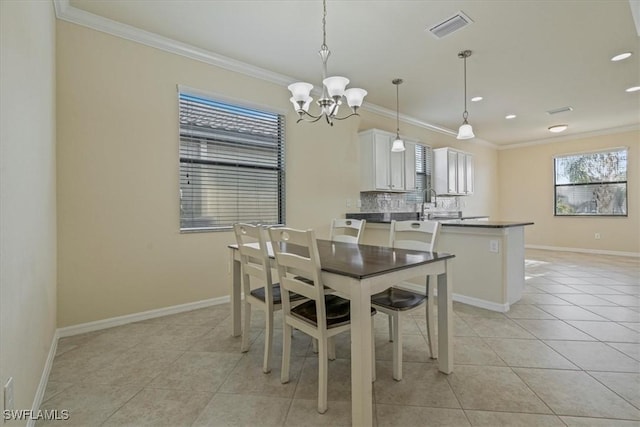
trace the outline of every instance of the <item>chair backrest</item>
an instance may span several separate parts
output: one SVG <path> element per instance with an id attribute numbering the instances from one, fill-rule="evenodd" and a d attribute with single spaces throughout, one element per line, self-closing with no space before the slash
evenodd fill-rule
<path id="1" fill-rule="evenodd" d="M 251 290 L 257 288 L 254 283 L 256 282 L 265 287 L 266 303 L 273 302 L 272 275 L 268 253 L 266 229 L 259 225 L 237 223 L 233 225 L 241 261 L 241 266 L 243 281 L 243 290 L 245 298 L 249 296 Z M 253 284 L 251 279 L 256 279 Z"/>
<path id="2" fill-rule="evenodd" d="M 367 220 L 347 219 L 333 219 L 332 221 L 330 233 L 330 240 L 336 242 L 359 243 Z"/>
<path id="3" fill-rule="evenodd" d="M 428 251 L 432 252 L 435 248 L 437 238 L 440 225 L 437 221 L 395 221 L 391 221 L 389 241 L 389 246 L 393 248 Z"/>
<path id="4" fill-rule="evenodd" d="M 270 228 L 269 232 L 276 261 L 282 296 L 283 313 L 287 316 L 290 310 L 289 292 L 294 292 L 310 299 L 315 300 L 319 325 L 326 325 L 326 317 L 324 293 L 324 285 L 321 278 L 321 267 L 315 234 L 313 230 L 298 230 L 290 228 Z"/>

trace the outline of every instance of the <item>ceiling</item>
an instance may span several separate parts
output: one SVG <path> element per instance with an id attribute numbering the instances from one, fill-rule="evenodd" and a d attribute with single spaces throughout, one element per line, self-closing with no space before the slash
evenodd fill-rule
<path id="1" fill-rule="evenodd" d="M 332 53 L 328 63 L 328 75 L 346 75 L 351 81 L 350 87 L 362 87 L 368 91 L 365 107 L 396 116 L 396 88 L 391 82 L 397 76 L 405 80 L 400 89 L 400 116 L 416 123 L 429 124 L 455 133 L 461 123 L 464 106 L 463 61 L 457 57 L 459 51 L 468 49 L 474 52 L 467 62 L 468 97 L 483 96 L 481 102 L 468 102 L 469 120 L 478 139 L 500 146 L 543 140 L 559 136 L 548 132 L 548 127 L 559 123 L 569 124 L 562 136 L 638 127 L 640 123 L 640 92 L 626 93 L 625 88 L 640 85 L 640 39 L 631 9 L 640 10 L 639 0 L 543 1 L 518 0 L 504 1 L 381 1 L 330 0 L 327 4 L 327 44 Z M 322 4 L 321 0 L 203 1 L 133 1 L 55 0 L 73 11 L 82 10 L 281 75 L 282 84 L 300 80 L 319 85 L 321 78 L 321 62 L 317 54 L 322 41 Z M 427 29 L 450 17 L 460 10 L 475 22 L 439 40 Z M 609 61 L 614 55 L 626 51 L 634 52 L 630 58 L 619 62 Z M 550 115 L 546 111 L 571 106 L 573 111 Z M 505 120 L 507 114 L 518 115 L 515 119 Z M 283 99 L 290 96 L 283 86 Z"/>

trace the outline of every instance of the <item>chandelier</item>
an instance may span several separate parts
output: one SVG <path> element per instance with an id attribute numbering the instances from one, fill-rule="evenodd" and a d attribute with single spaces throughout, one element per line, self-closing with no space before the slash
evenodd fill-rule
<path id="1" fill-rule="evenodd" d="M 472 54 L 472 50 L 465 50 L 458 53 L 458 57 L 464 60 L 464 103 L 463 122 L 459 129 L 457 139 L 470 139 L 475 137 L 472 127 L 468 122 L 467 99 L 467 83 L 466 62 L 467 58 Z"/>
<path id="2" fill-rule="evenodd" d="M 309 112 L 309 108 L 313 98 L 309 95 L 314 85 L 304 82 L 299 82 L 289 85 L 288 88 L 291 92 L 292 96 L 290 99 L 299 117 L 297 121 L 316 122 L 324 117 L 329 125 L 333 126 L 333 120 L 342 120 L 354 116 L 358 116 L 357 110 L 362 104 L 364 98 L 367 94 L 366 90 L 358 88 L 345 89 L 350 80 L 341 76 L 326 77 L 327 73 L 327 62 L 330 52 L 326 44 L 326 0 L 323 0 L 323 6 L 324 12 L 322 21 L 323 35 L 323 42 L 318 53 L 323 63 L 322 79 L 322 93 L 320 98 L 316 102 L 320 109 L 319 115 L 315 115 Z M 351 114 L 343 117 L 338 117 L 338 110 L 342 102 L 343 95 L 346 100 L 348 105 L 351 109 Z"/>

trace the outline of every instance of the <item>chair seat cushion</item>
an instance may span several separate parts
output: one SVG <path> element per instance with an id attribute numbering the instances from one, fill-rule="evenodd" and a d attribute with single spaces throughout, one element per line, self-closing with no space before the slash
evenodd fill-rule
<path id="1" fill-rule="evenodd" d="M 392 287 L 378 294 L 376 294 L 371 297 L 372 304 L 391 310 L 402 311 L 408 310 L 419 306 L 428 298 L 424 295 L 402 289 Z"/>
<path id="2" fill-rule="evenodd" d="M 275 283 L 273 286 L 273 303 L 277 305 L 281 304 L 282 300 L 281 289 L 279 283 Z M 266 292 L 264 287 L 260 287 L 255 289 L 251 291 L 251 295 L 258 299 L 262 301 L 266 301 Z M 289 295 L 290 301 L 299 301 L 305 299 L 305 297 L 296 293 L 290 292 Z"/>
<path id="3" fill-rule="evenodd" d="M 350 301 L 335 295 L 325 295 L 325 303 L 327 322 L 327 328 L 330 329 L 350 323 Z M 316 301 L 310 300 L 291 309 L 291 314 L 294 316 L 317 326 Z M 371 315 L 376 314 L 376 311 L 372 306 L 371 311 Z"/>

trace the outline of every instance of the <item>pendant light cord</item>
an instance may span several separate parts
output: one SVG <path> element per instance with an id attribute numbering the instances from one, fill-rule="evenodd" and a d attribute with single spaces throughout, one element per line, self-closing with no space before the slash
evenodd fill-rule
<path id="1" fill-rule="evenodd" d="M 465 53 L 464 60 L 464 104 L 465 106 L 463 115 L 466 122 L 468 114 L 467 107 L 467 68 L 466 66 L 467 56 Z"/>
<path id="2" fill-rule="evenodd" d="M 463 124 L 468 124 L 467 120 L 468 116 L 467 105 L 467 58 L 473 53 L 469 50 L 465 50 L 458 53 L 459 58 L 463 59 L 464 63 L 464 105 L 463 120 Z"/>
<path id="3" fill-rule="evenodd" d="M 397 106 L 396 110 L 397 114 L 397 139 L 399 139 L 399 84 L 400 83 L 396 84 L 396 90 L 397 94 L 396 101 Z"/>
<path id="4" fill-rule="evenodd" d="M 392 79 L 392 83 L 397 86 L 396 87 L 396 116 L 397 130 L 396 139 L 400 139 L 399 132 L 399 85 L 403 83 L 403 81 L 401 78 L 397 78 L 393 80 Z"/>

